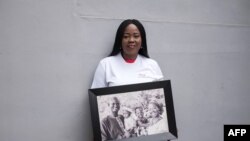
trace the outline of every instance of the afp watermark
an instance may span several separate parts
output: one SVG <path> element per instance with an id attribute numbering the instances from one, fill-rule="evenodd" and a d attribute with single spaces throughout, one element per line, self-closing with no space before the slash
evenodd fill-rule
<path id="1" fill-rule="evenodd" d="M 236 141 L 236 140 L 239 141 L 249 141 L 250 139 L 250 125 L 224 125 L 224 141 L 227 141 L 232 140 L 232 139 Z"/>

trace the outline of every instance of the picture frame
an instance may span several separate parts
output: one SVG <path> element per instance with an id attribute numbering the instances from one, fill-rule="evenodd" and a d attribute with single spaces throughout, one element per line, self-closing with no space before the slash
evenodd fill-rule
<path id="1" fill-rule="evenodd" d="M 148 140 L 161 141 L 173 140 L 178 138 L 177 131 L 174 107 L 173 99 L 170 80 L 161 80 L 163 81 L 158 81 L 125 85 L 101 88 L 89 89 L 89 99 L 92 124 L 93 129 L 94 141 L 104 141 L 108 140 L 121 141 L 144 141 Z"/>

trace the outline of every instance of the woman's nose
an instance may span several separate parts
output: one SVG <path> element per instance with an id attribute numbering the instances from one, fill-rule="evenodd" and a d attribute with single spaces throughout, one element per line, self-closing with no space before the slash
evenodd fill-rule
<path id="1" fill-rule="evenodd" d="M 135 41 L 134 40 L 134 37 L 130 37 L 129 40 L 131 42 Z"/>

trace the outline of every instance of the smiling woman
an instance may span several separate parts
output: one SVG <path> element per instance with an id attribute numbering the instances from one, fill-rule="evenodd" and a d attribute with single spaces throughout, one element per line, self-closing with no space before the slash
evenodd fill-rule
<path id="1" fill-rule="evenodd" d="M 122 39 L 122 48 L 123 52 L 122 54 L 124 59 L 127 60 L 135 60 L 140 49 L 142 49 L 141 44 L 141 37 L 140 32 L 137 27 L 133 24 L 130 24 L 126 27 L 123 38 Z"/>
<path id="2" fill-rule="evenodd" d="M 113 86 L 139 83 L 155 81 L 164 79 L 160 68 L 157 62 L 149 57 L 147 49 L 146 37 L 146 33 L 144 28 L 142 24 L 137 20 L 133 19 L 129 19 L 123 21 L 118 28 L 115 40 L 111 54 L 107 57 L 101 60 L 96 70 L 92 84 L 91 88 L 96 88 Z"/>
<path id="3" fill-rule="evenodd" d="M 147 132 L 149 135 L 159 133 L 168 132 L 167 124 L 166 120 L 167 122 L 166 116 L 167 115 L 163 114 L 163 109 L 162 105 L 155 101 L 148 103 L 148 108 L 151 118 L 149 120 L 149 126 L 147 128 Z"/>

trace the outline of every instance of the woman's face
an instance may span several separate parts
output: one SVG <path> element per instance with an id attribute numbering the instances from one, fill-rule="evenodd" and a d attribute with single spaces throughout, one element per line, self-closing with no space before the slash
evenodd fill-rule
<path id="1" fill-rule="evenodd" d="M 123 56 L 125 59 L 136 59 L 136 58 L 141 47 L 141 41 L 142 43 L 141 34 L 140 32 L 136 26 L 136 25 L 133 24 L 129 24 L 125 29 L 122 40 L 122 44 Z"/>
<path id="2" fill-rule="evenodd" d="M 152 103 L 148 105 L 148 109 L 150 114 L 153 118 L 158 117 L 160 115 L 160 111 L 158 107 L 154 104 L 152 104 Z"/>

